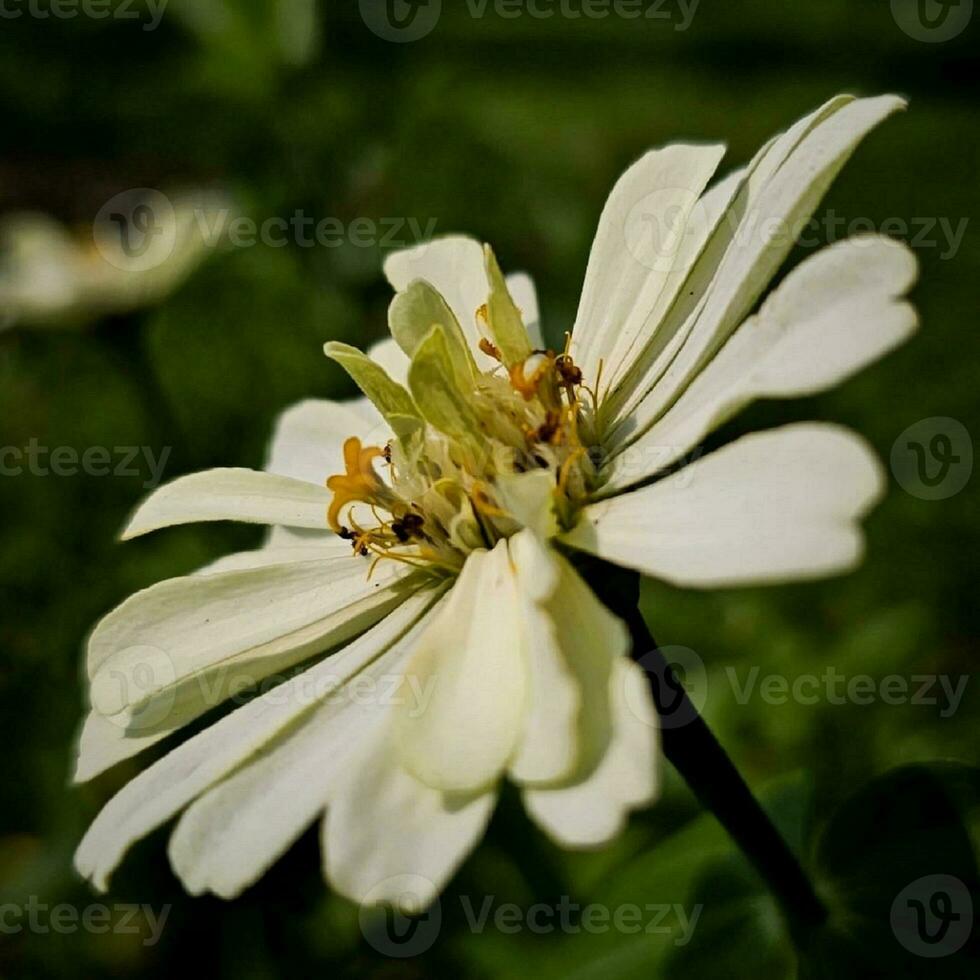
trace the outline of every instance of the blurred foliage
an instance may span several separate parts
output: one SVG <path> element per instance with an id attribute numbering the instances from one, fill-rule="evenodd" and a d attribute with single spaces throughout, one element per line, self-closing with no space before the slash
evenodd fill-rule
<path id="1" fill-rule="evenodd" d="M 950 256 L 938 229 L 918 245 L 923 331 L 912 343 L 838 390 L 799 403 L 756 405 L 723 435 L 800 418 L 834 418 L 866 434 L 886 461 L 897 435 L 921 417 L 952 416 L 975 429 L 978 172 L 976 26 L 943 45 L 917 42 L 899 30 L 886 2 L 745 0 L 737 4 L 702 0 L 687 31 L 660 20 L 471 17 L 467 4 L 447 4 L 433 34 L 411 45 L 385 42 L 366 29 L 355 4 L 300 0 L 170 0 L 155 31 L 140 21 L 24 17 L 0 22 L 0 103 L 5 135 L 0 174 L 0 213 L 41 212 L 84 235 L 107 200 L 130 188 L 196 187 L 228 193 L 255 221 L 292 216 L 403 221 L 393 244 L 412 242 L 407 219 L 492 240 L 505 268 L 529 270 L 538 282 L 546 332 L 555 341 L 570 324 L 597 214 L 615 178 L 644 148 L 678 138 L 724 138 L 735 162 L 834 91 L 904 92 L 912 108 L 868 139 L 825 202 L 848 219 L 969 219 L 963 242 Z M 531 827 L 510 794 L 443 900 L 442 935 L 429 951 L 415 959 L 385 960 L 364 941 L 355 908 L 323 888 L 315 835 L 307 835 L 266 878 L 235 903 L 186 898 L 167 867 L 162 833 L 135 848 L 105 902 L 173 906 L 158 946 L 135 934 L 0 934 L 0 975 L 13 977 L 172 976 L 187 968 L 241 978 L 307 975 L 315 970 L 350 976 L 511 976 L 582 969 L 581 976 L 791 976 L 792 959 L 774 908 L 713 821 L 669 772 L 662 800 L 609 848 L 594 854 L 561 853 Z M 974 481 L 958 497 L 923 501 L 895 486 L 869 521 L 869 558 L 853 575 L 818 584 L 700 594 L 649 583 L 642 608 L 660 643 L 688 646 L 706 663 L 706 715 L 754 787 L 778 778 L 772 809 L 804 812 L 783 777 L 806 770 L 808 824 L 817 828 L 870 777 L 901 764 L 948 756 L 976 763 L 978 694 L 972 678 L 955 713 L 935 704 L 767 703 L 756 693 L 742 704 L 727 673 L 794 678 L 832 668 L 848 676 L 971 675 L 975 665 L 980 518 Z M 346 238 L 334 247 L 220 247 L 170 298 L 142 311 L 104 317 L 85 331 L 33 331 L 0 322 L 0 447 L 172 447 L 166 477 L 213 465 L 259 465 L 276 411 L 303 397 L 348 395 L 351 387 L 319 352 L 327 338 L 367 345 L 383 333 L 388 292 L 379 271 L 385 247 Z M 134 590 L 257 540 L 255 530 L 222 526 L 176 530 L 120 547 L 114 537 L 149 477 L 0 476 L 2 633 L 0 698 L 7 749 L 0 824 L 0 904 L 100 902 L 73 876 L 70 853 L 102 801 L 146 763 L 141 757 L 80 790 L 66 787 L 71 744 L 83 703 L 78 660 L 83 637 L 97 618 Z M 506 902 L 692 903 L 707 895 L 710 909 L 688 954 L 617 932 L 559 937 L 471 929 L 459 900 Z"/>

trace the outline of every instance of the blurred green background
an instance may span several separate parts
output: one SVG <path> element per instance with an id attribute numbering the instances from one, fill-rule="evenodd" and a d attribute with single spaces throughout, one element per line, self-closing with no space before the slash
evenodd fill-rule
<path id="1" fill-rule="evenodd" d="M 757 405 L 725 434 L 802 418 L 836 419 L 866 434 L 886 462 L 900 433 L 919 419 L 946 415 L 976 428 L 978 241 L 976 23 L 945 43 L 924 43 L 903 30 L 887 2 L 701 1 L 687 26 L 677 0 L 656 9 L 671 18 L 508 17 L 448 1 L 431 34 L 411 43 L 392 43 L 368 29 L 356 3 L 303 0 L 169 0 L 155 29 L 145 4 L 113 4 L 114 17 L 44 18 L 26 15 L 0 19 L 0 215 L 44 213 L 82 245 L 64 248 L 85 293 L 93 218 L 114 195 L 134 187 L 224 195 L 255 222 L 294 215 L 377 222 L 395 244 L 412 244 L 416 227 L 469 232 L 493 243 L 504 267 L 529 271 L 537 282 L 546 333 L 555 343 L 571 324 L 596 217 L 617 175 L 646 148 L 680 138 L 724 139 L 731 165 L 745 161 L 764 140 L 837 91 L 906 93 L 912 107 L 867 139 L 819 211 L 882 228 L 887 218 L 904 222 L 921 262 L 921 332 L 908 346 L 835 391 L 806 401 Z M 567 895 L 579 903 L 696 903 L 719 867 L 739 868 L 724 838 L 672 772 L 659 806 L 637 817 L 617 844 L 596 854 L 567 854 L 551 846 L 506 797 L 484 841 L 443 898 L 441 934 L 421 956 L 398 960 L 380 955 L 362 933 L 355 908 L 322 885 L 315 834 L 308 834 L 265 879 L 236 902 L 187 898 L 168 868 L 162 832 L 134 849 L 105 900 L 92 895 L 70 869 L 72 850 L 98 807 L 147 761 L 144 756 L 79 789 L 68 786 L 71 745 L 84 702 L 79 666 L 83 638 L 94 621 L 131 592 L 259 540 L 254 528 L 212 526 L 173 530 L 122 546 L 114 538 L 149 477 L 145 464 L 131 477 L 0 475 L 1 706 L 5 749 L 0 810 L 0 903 L 173 905 L 158 944 L 145 946 L 146 934 L 0 933 L 0 977 L 174 976 L 186 968 L 223 976 L 522 976 L 792 976 L 792 961 L 770 905 L 758 898 L 752 923 L 715 921 L 686 949 L 667 936 L 616 932 L 542 935 L 471 929 L 459 897 L 528 906 Z M 276 412 L 305 396 L 344 397 L 352 387 L 320 353 L 323 341 L 339 338 L 364 346 L 382 335 L 389 292 L 379 270 L 388 244 L 356 233 L 331 246 L 218 246 L 146 302 L 114 301 L 111 282 L 93 299 L 54 303 L 63 268 L 54 263 L 31 287 L 53 310 L 37 317 L 0 305 L 0 447 L 150 447 L 154 455 L 171 446 L 165 478 L 214 465 L 259 466 Z M 888 496 L 869 521 L 869 555 L 859 572 L 820 584 L 703 594 L 645 585 L 643 611 L 660 643 L 690 648 L 706 667 L 688 675 L 705 697 L 705 713 L 753 786 L 780 805 L 789 836 L 803 835 L 801 793 L 816 824 L 869 777 L 902 763 L 946 757 L 977 762 L 978 689 L 971 679 L 955 712 L 939 691 L 939 704 L 766 703 L 757 691 L 742 704 L 725 668 L 740 680 L 820 674 L 969 677 L 975 667 L 980 516 L 974 481 L 949 500 L 920 500 L 893 481 Z M 958 245 L 917 218 L 966 228 Z"/>

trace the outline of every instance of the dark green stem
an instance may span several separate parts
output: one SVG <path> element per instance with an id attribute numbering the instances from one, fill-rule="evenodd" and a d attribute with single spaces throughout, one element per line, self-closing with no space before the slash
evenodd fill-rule
<path id="1" fill-rule="evenodd" d="M 683 688 L 668 660 L 661 652 L 638 609 L 639 577 L 603 563 L 582 568 L 599 595 L 627 624 L 631 634 L 633 659 L 645 670 L 661 720 L 661 738 L 664 754 L 680 773 L 703 806 L 712 812 L 748 859 L 780 903 L 797 942 L 803 942 L 807 934 L 827 920 L 826 909 L 792 851 L 751 792 L 735 765 L 716 739 Z"/>

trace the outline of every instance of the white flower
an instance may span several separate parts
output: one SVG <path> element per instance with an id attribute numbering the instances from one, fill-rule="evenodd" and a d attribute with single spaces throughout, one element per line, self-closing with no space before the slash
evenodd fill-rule
<path id="1" fill-rule="evenodd" d="M 222 193 L 195 190 L 173 193 L 169 198 L 159 192 L 124 192 L 101 209 L 88 239 L 78 239 L 52 217 L 38 213 L 9 214 L 0 218 L 0 330 L 11 325 L 50 326 L 84 324 L 102 315 L 126 313 L 157 302 L 176 290 L 207 257 L 209 247 L 202 229 L 209 228 L 230 211 L 230 203 Z M 117 222 L 141 209 L 148 223 L 142 230 L 126 231 Z M 129 242 L 129 234 L 134 235 L 136 248 Z"/>
<path id="2" fill-rule="evenodd" d="M 483 832 L 504 777 L 519 785 L 530 817 L 558 842 L 573 847 L 602 845 L 620 830 L 630 810 L 650 804 L 656 793 L 657 728 L 642 672 L 629 658 L 627 630 L 592 594 L 569 560 L 578 551 L 676 583 L 699 587 L 811 577 L 848 569 L 861 557 L 860 519 L 882 492 L 880 466 L 860 438 L 832 424 L 800 424 L 751 435 L 675 471 L 709 432 L 754 398 L 810 394 L 838 382 L 907 338 L 917 319 L 903 297 L 916 276 L 913 255 L 899 243 L 871 236 L 838 243 L 801 263 L 751 316 L 751 311 L 833 178 L 865 133 L 902 105 L 900 99 L 839 97 L 766 145 L 749 166 L 705 190 L 723 153 L 719 146 L 675 145 L 648 153 L 619 180 L 602 214 L 570 343 L 563 354 L 542 351 L 534 289 L 524 275 L 504 280 L 490 251 L 463 237 L 446 238 L 391 256 L 384 269 L 397 293 L 389 312 L 393 337 L 366 356 L 340 343 L 326 346 L 372 400 L 302 403 L 280 419 L 266 472 L 222 469 L 181 478 L 155 492 L 135 513 L 125 537 L 192 521 L 231 519 L 272 525 L 266 545 L 136 594 L 97 625 L 87 651 L 93 709 L 82 732 L 76 779 L 86 780 L 165 736 L 249 684 L 289 671 L 291 678 L 224 716 L 137 777 L 106 806 L 77 850 L 76 866 L 101 888 L 131 844 L 182 811 L 170 844 L 171 863 L 189 891 L 234 896 L 259 877 L 313 821 L 322 818 L 323 870 L 335 888 L 354 899 L 390 900 L 417 909 L 435 896 Z M 412 897 L 399 892 L 407 874 L 421 883 Z"/>

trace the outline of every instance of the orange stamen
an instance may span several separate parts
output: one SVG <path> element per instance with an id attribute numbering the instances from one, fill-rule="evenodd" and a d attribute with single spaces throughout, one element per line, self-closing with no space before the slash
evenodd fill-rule
<path id="1" fill-rule="evenodd" d="M 343 451 L 346 473 L 328 477 L 326 485 L 334 494 L 327 516 L 328 524 L 338 534 L 342 529 L 339 519 L 341 509 L 354 501 L 372 504 L 377 501 L 383 502 L 389 494 L 388 489 L 375 472 L 373 465 L 374 460 L 385 455 L 380 447 L 362 447 L 358 437 L 351 437 L 345 441 Z"/>

